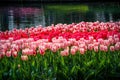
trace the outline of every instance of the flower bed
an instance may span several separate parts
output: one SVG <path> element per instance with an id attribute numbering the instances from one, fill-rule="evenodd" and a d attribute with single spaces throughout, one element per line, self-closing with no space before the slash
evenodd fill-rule
<path id="1" fill-rule="evenodd" d="M 20 29 L 14 29 L 11 31 L 0 32 L 0 79 L 11 79 L 9 80 L 18 79 L 39 79 L 66 80 L 72 80 L 70 79 L 77 80 L 89 80 L 93 79 L 98 80 L 104 80 L 116 79 L 120 78 L 120 50 L 120 22 L 105 22 L 107 23 L 101 22 L 81 22 L 79 23 L 66 24 L 62 24 L 52 25 L 47 27 L 41 28 L 43 27 L 39 26 L 36 28 L 33 27 L 29 28 L 25 28 L 24 30 Z"/>

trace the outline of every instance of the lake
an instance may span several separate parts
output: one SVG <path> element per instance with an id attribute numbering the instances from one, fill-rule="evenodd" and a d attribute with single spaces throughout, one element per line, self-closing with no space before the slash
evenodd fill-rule
<path id="1" fill-rule="evenodd" d="M 42 25 L 44 27 L 48 26 L 52 24 L 56 24 L 61 23 L 65 24 L 78 23 L 82 21 L 92 22 L 97 21 L 103 22 L 114 21 L 120 21 L 120 4 L 113 2 L 115 3 L 110 2 L 112 3 L 67 3 L 63 4 L 63 3 L 44 4 L 22 4 L 10 6 L 2 7 L 0 7 L 0 30 L 3 31 L 8 30 L 12 30 L 14 28 L 20 29 L 21 28 L 23 29 L 27 27 L 37 27 L 38 25 Z"/>

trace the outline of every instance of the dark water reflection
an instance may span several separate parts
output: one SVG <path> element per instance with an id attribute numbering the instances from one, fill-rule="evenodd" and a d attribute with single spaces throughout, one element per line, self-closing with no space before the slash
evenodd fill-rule
<path id="1" fill-rule="evenodd" d="M 120 19 L 120 7 L 119 3 L 86 3 L 83 4 L 50 4 L 42 4 L 44 5 L 36 4 L 37 5 L 41 5 L 38 7 L 32 6 L 23 7 L 25 6 L 19 7 L 12 6 L 8 7 L 1 7 L 0 10 L 0 30 L 4 31 L 7 30 L 12 30 L 14 28 L 24 28 L 33 26 L 36 27 L 39 25 L 42 25 L 44 27 L 52 24 L 63 23 L 67 23 L 67 24 L 75 22 L 77 23 L 81 21 L 101 21 L 105 22 L 110 21 L 119 21 Z"/>

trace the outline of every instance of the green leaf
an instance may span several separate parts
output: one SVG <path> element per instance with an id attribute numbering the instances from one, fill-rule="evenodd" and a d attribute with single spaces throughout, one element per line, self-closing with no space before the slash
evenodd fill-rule
<path id="1" fill-rule="evenodd" d="M 32 66 L 36 65 L 35 64 L 35 61 L 32 61 Z"/>
<path id="2" fill-rule="evenodd" d="M 73 74 L 75 70 L 76 66 L 73 66 L 71 70 L 71 74 Z"/>
<path id="3" fill-rule="evenodd" d="M 61 61 L 62 65 L 65 65 L 64 60 L 63 56 L 62 58 L 61 56 Z"/>

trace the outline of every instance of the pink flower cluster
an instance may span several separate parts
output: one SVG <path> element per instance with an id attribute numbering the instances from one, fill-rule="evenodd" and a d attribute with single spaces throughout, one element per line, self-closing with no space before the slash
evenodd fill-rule
<path id="1" fill-rule="evenodd" d="M 41 28 L 43 27 L 39 26 L 36 28 L 33 27 L 29 28 L 24 29 L 26 30 L 19 29 L 15 29 L 11 31 L 0 32 L 0 58 L 3 58 L 4 56 L 11 57 L 11 56 L 16 57 L 18 56 L 18 52 L 22 51 L 21 58 L 23 60 L 28 60 L 28 56 L 34 55 L 32 56 L 34 56 L 39 53 L 42 55 L 44 55 L 48 49 L 52 51 L 53 52 L 57 52 L 59 49 L 61 57 L 62 56 L 67 56 L 70 54 L 75 55 L 78 50 L 81 54 L 83 54 L 88 50 L 93 50 L 96 52 L 101 51 L 106 52 L 110 50 L 111 51 L 120 50 L 120 22 L 105 22 L 107 23 L 99 22 L 81 22 L 77 24 L 76 23 L 68 24 L 62 24 L 52 25 L 47 27 Z"/>

